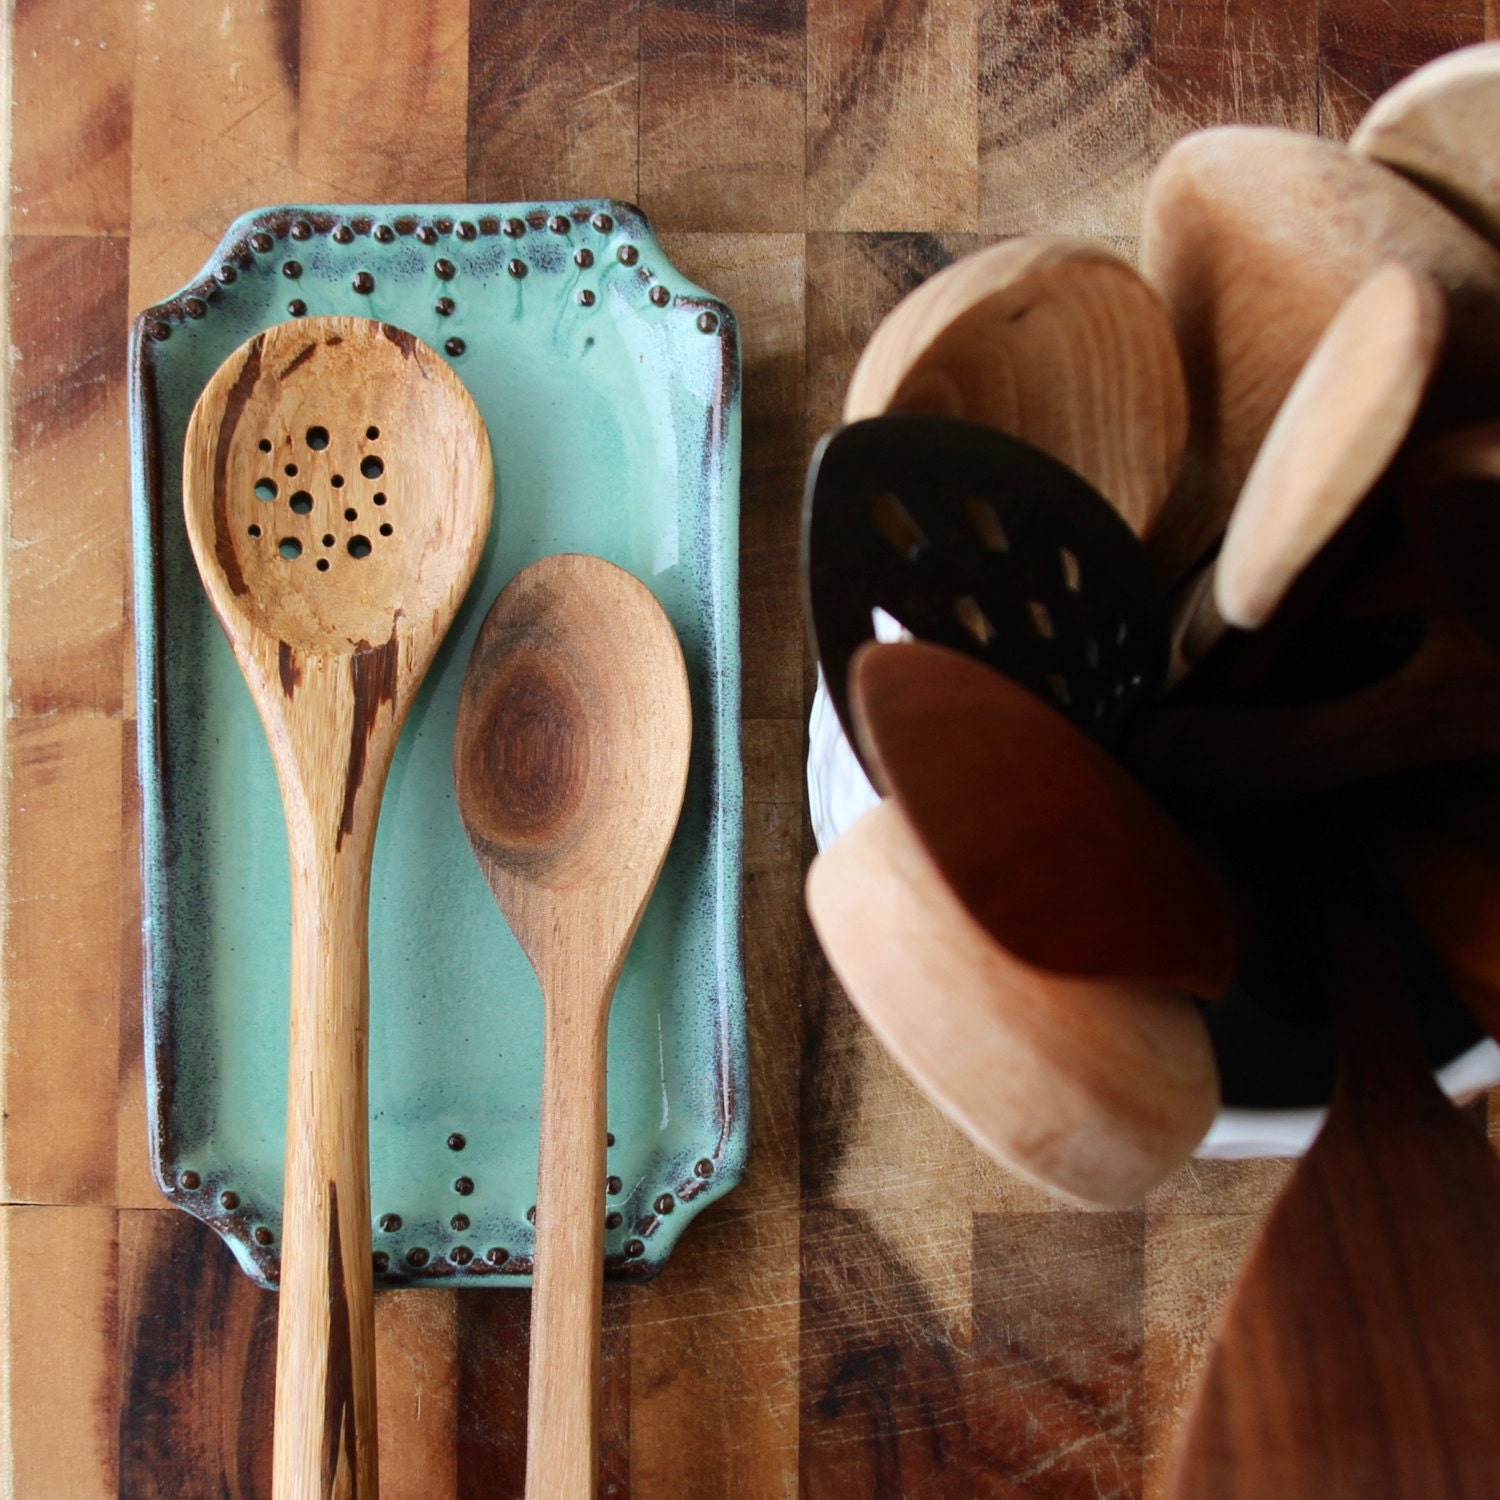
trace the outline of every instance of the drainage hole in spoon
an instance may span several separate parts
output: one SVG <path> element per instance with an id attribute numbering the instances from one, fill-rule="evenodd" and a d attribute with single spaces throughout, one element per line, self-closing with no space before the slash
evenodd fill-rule
<path id="1" fill-rule="evenodd" d="M 1049 610 L 1043 601 L 1029 600 L 1028 607 L 1033 628 L 1041 639 L 1049 641 L 1055 639 L 1055 627 Z"/>
<path id="2" fill-rule="evenodd" d="M 929 539 L 897 496 L 890 492 L 884 492 L 874 501 L 873 514 L 876 525 L 892 544 L 909 562 L 913 562 L 928 544 Z"/>
<path id="3" fill-rule="evenodd" d="M 966 505 L 971 521 L 986 548 L 992 551 L 1004 553 L 1010 551 L 1009 540 L 995 508 L 990 502 L 977 499 L 968 499 Z"/>
<path id="4" fill-rule="evenodd" d="M 285 537 L 280 540 L 278 548 L 281 556 L 290 560 L 294 560 L 300 556 L 303 550 L 301 541 L 295 537 Z"/>
<path id="5" fill-rule="evenodd" d="M 330 439 L 327 429 L 321 426 L 311 426 L 306 433 L 306 442 L 308 447 L 315 451 L 322 451 L 328 447 Z"/>
<path id="6" fill-rule="evenodd" d="M 982 647 L 987 645 L 998 636 L 998 632 L 976 600 L 972 596 L 966 595 L 955 601 L 954 612 L 960 622 Z"/>
<path id="7" fill-rule="evenodd" d="M 274 501 L 278 492 L 276 482 L 268 477 L 255 481 L 254 492 L 258 499 L 265 502 Z"/>
<path id="8" fill-rule="evenodd" d="M 349 554 L 356 559 L 362 559 L 368 557 L 372 550 L 372 545 L 369 539 L 361 534 L 350 538 L 347 547 Z"/>
<path id="9" fill-rule="evenodd" d="M 299 490 L 291 496 L 288 503 L 293 512 L 300 514 L 309 514 L 313 507 L 313 498 L 308 491 Z"/>

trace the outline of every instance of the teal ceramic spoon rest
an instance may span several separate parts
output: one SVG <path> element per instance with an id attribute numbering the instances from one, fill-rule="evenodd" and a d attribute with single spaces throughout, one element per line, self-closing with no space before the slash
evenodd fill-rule
<path id="1" fill-rule="evenodd" d="M 377 1284 L 525 1285 L 531 1270 L 543 1016 L 536 982 L 474 863 L 454 802 L 451 753 L 459 689 L 478 624 L 505 581 L 539 557 L 564 550 L 598 554 L 638 575 L 664 603 L 684 647 L 693 696 L 694 747 L 683 819 L 619 985 L 610 1026 L 607 1274 L 641 1280 L 658 1271 L 688 1219 L 741 1179 L 749 1136 L 739 911 L 742 852 L 737 555 L 740 416 L 737 330 L 731 309 L 675 272 L 637 209 L 617 202 L 547 204 L 264 209 L 237 220 L 198 280 L 139 318 L 132 333 L 132 474 L 145 911 L 147 1081 L 153 1167 L 167 1197 L 220 1232 L 253 1278 L 274 1285 L 278 1263 L 286 1075 L 289 883 L 279 790 L 257 714 L 197 577 L 181 511 L 181 452 L 189 412 L 214 370 L 247 337 L 285 319 L 326 313 L 374 317 L 406 329 L 445 352 L 484 414 L 496 461 L 496 521 L 474 586 L 415 703 L 392 766 L 377 843 L 371 896 L 371 1166 Z"/>

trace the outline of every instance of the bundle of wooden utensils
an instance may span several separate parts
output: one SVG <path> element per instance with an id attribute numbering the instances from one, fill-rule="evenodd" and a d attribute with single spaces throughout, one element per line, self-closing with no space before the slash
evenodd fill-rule
<path id="1" fill-rule="evenodd" d="M 273 1470 L 277 1500 L 378 1494 L 368 1117 L 368 915 L 371 857 L 386 775 L 406 713 L 475 573 L 491 524 L 493 469 L 486 429 L 464 385 L 438 353 L 401 330 L 365 319 L 325 317 L 280 324 L 238 348 L 209 383 L 192 413 L 184 461 L 185 518 L 197 567 L 258 705 L 281 781 L 293 875 L 290 1069 Z M 684 658 L 667 614 L 644 584 L 598 557 L 549 556 L 517 574 L 495 601 L 472 648 L 454 745 L 457 802 L 479 864 L 542 985 L 546 1016 L 526 1494 L 536 1500 L 586 1500 L 597 1489 L 596 1407 L 604 1244 L 606 1035 L 613 988 L 678 822 L 687 775 L 691 714 Z M 336 552 L 325 511 L 343 508 L 336 469 L 357 470 L 375 440 L 404 521 Z M 261 474 L 296 452 L 302 488 L 284 505 Z"/>
<path id="2" fill-rule="evenodd" d="M 1174 1493 L 1185 1498 L 1500 1495 L 1500 1162 L 1434 1081 L 1433 1070 L 1500 1023 L 1500 625 L 1500 43 L 1442 58 L 1380 98 L 1347 146 L 1276 129 L 1225 127 L 1184 138 L 1161 159 L 1148 190 L 1138 271 L 1102 247 L 1049 237 L 1011 240 L 961 260 L 913 291 L 878 328 L 852 375 L 841 428 L 820 446 L 809 479 L 803 546 L 808 606 L 828 694 L 869 778 L 884 797 L 814 862 L 806 893 L 817 934 L 856 1007 L 905 1070 L 986 1152 L 1066 1199 L 1103 1206 L 1134 1205 L 1198 1146 L 1225 1100 L 1330 1105 L 1322 1131 L 1283 1192 L 1231 1297 L 1179 1447 Z"/>

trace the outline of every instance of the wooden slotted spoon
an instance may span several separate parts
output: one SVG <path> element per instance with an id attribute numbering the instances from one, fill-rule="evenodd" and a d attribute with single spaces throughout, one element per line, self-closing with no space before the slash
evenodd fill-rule
<path id="1" fill-rule="evenodd" d="M 280 325 L 241 345 L 213 377 L 195 405 L 184 447 L 184 510 L 193 557 L 266 727 L 285 806 L 292 879 L 291 1030 L 273 1472 L 277 1500 L 378 1493 L 367 1096 L 369 878 L 379 809 L 392 752 L 410 704 L 474 574 L 490 526 L 493 464 L 483 421 L 461 382 L 438 353 L 400 329 L 366 320 L 318 317 Z"/>
<path id="2" fill-rule="evenodd" d="M 647 587 L 622 569 L 595 557 L 558 554 L 527 567 L 503 589 L 481 628 L 466 675 L 456 728 L 455 777 L 459 810 L 480 867 L 541 984 L 546 1009 L 527 1443 L 527 1500 L 592 1500 L 597 1488 L 597 1417 L 606 1166 L 606 1050 L 610 1005 L 620 970 L 668 850 L 683 803 L 693 716 L 682 652 L 668 616 Z"/>

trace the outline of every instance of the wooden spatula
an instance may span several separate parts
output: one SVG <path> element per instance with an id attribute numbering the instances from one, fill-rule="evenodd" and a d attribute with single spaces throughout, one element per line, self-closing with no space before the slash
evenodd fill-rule
<path id="1" fill-rule="evenodd" d="M 979 925 L 1025 964 L 1063 974 L 1144 981 L 1209 997 L 1221 993 L 1234 973 L 1237 945 L 1231 898 L 1222 881 L 1188 838 L 1102 749 L 1037 698 L 979 662 L 924 642 L 864 646 L 850 670 L 855 727 L 878 787 L 894 796 L 938 869 Z"/>

